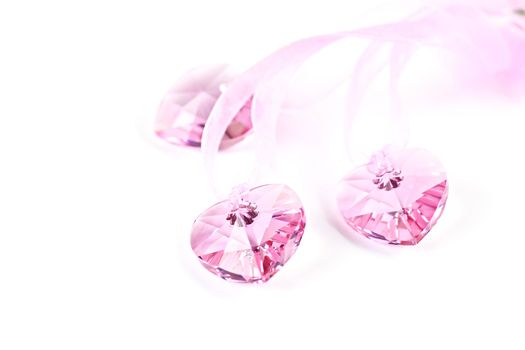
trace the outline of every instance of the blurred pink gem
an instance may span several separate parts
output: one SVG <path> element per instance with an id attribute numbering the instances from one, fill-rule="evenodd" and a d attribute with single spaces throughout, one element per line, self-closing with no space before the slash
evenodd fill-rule
<path id="1" fill-rule="evenodd" d="M 389 152 L 379 152 L 372 158 L 369 164 L 359 167 L 341 181 L 337 199 L 339 208 L 345 220 L 351 228 L 367 237 L 391 244 L 402 245 L 416 245 L 430 231 L 439 218 L 444 208 L 447 198 L 448 188 L 446 175 L 440 162 L 431 154 L 425 150 L 413 149 L 405 149 Z"/>
<path id="2" fill-rule="evenodd" d="M 160 105 L 155 125 L 155 132 L 159 137 L 172 144 L 200 147 L 203 129 L 212 109 L 223 90 L 227 88 L 227 84 L 235 78 L 226 65 L 200 68 L 190 71 L 179 80 L 166 95 Z M 221 143 L 222 148 L 229 146 L 243 139 L 252 128 L 251 117 L 251 98 L 241 109 L 227 129 Z"/>
<path id="3" fill-rule="evenodd" d="M 245 188 L 235 189 L 229 199 L 216 204 L 202 213 L 196 220 L 193 226 L 191 236 L 191 247 L 206 269 L 226 280 L 239 282 L 254 283 L 266 282 L 286 263 L 295 252 L 301 240 L 305 225 L 305 219 L 303 207 L 297 195 L 288 187 L 284 185 L 265 185 L 249 190 Z"/>
<path id="4" fill-rule="evenodd" d="M 525 3 L 521 6 L 524 6 L 515 9 L 514 13 L 517 17 L 514 21 L 517 27 L 523 30 L 525 30 Z"/>

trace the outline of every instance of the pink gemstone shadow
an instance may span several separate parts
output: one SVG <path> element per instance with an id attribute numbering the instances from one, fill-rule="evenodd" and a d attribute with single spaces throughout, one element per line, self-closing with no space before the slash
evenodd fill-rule
<path id="1" fill-rule="evenodd" d="M 340 211 L 347 224 L 355 231 L 369 238 L 394 245 L 414 245 L 420 242 L 434 226 L 441 215 L 446 203 L 448 192 L 448 185 L 445 172 L 439 160 L 427 151 L 418 149 L 403 149 L 386 153 L 381 152 L 366 165 L 359 167 L 344 178 L 340 183 L 337 200 Z"/>
<path id="2" fill-rule="evenodd" d="M 215 104 L 222 92 L 235 77 L 225 65 L 214 66 L 195 69 L 189 72 L 180 79 L 176 83 L 165 96 L 160 105 L 155 123 L 155 133 L 162 139 L 171 144 L 200 147 L 204 126 Z M 251 105 L 252 99 L 250 98 L 241 109 L 228 127 L 221 143 L 221 148 L 231 146 L 244 138 L 252 128 L 251 115 Z"/>
<path id="3" fill-rule="evenodd" d="M 269 281 L 291 257 L 295 252 L 301 240 L 305 226 L 305 217 L 303 207 L 296 193 L 285 185 L 265 185 L 251 189 L 242 195 L 242 201 L 223 201 L 216 204 L 205 211 L 194 222 L 191 235 L 191 247 L 204 267 L 225 280 L 248 283 L 259 283 Z"/>

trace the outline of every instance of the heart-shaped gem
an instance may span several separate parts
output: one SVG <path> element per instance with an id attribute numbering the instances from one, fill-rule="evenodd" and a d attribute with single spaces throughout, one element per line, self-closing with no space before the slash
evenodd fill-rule
<path id="1" fill-rule="evenodd" d="M 222 278 L 231 281 L 251 283 L 266 282 L 286 263 L 295 252 L 301 240 L 305 226 L 305 217 L 303 207 L 297 195 L 287 185 L 264 185 L 248 190 L 238 192 L 228 200 L 217 203 L 202 213 L 194 222 L 191 235 L 191 246 L 205 268 Z"/>
<path id="2" fill-rule="evenodd" d="M 364 165 L 354 170 L 341 181 L 337 198 L 339 209 L 348 225 L 354 230 L 367 237 L 391 244 L 402 245 L 414 245 L 421 241 L 432 228 L 441 215 L 447 199 L 448 187 L 446 175 L 440 161 L 427 151 L 419 149 L 404 149 L 400 150 L 380 152 L 373 156 L 369 164 Z"/>
<path id="3" fill-rule="evenodd" d="M 195 69 L 189 72 L 179 80 L 165 96 L 159 108 L 155 125 L 155 131 L 158 136 L 169 143 L 189 146 L 200 147 L 204 126 L 217 100 L 228 83 L 233 80 L 235 76 L 227 66 L 220 65 Z M 251 115 L 251 99 L 249 99 L 237 114 L 228 127 L 221 142 L 221 148 L 229 146 L 243 139 L 252 128 Z"/>

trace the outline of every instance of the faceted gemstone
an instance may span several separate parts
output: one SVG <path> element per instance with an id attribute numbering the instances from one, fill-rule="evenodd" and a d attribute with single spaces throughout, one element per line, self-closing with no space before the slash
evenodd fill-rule
<path id="1" fill-rule="evenodd" d="M 166 95 L 160 105 L 155 125 L 155 132 L 159 137 L 172 144 L 200 147 L 203 128 L 217 100 L 229 82 L 233 80 L 234 76 L 226 66 L 213 66 L 192 70 L 179 80 Z M 222 148 L 229 146 L 241 140 L 252 129 L 251 116 L 251 100 L 250 98 L 237 114 L 232 122 L 228 127 L 221 143 Z"/>
<path id="2" fill-rule="evenodd" d="M 346 222 L 351 228 L 367 237 L 391 244 L 402 245 L 416 245 L 431 230 L 442 213 L 447 199 L 448 187 L 446 175 L 440 162 L 431 154 L 425 150 L 413 149 L 405 149 L 390 151 L 382 151 L 373 156 L 369 164 L 361 166 L 348 175 L 341 181 L 337 199 L 339 208 Z"/>
<path id="3" fill-rule="evenodd" d="M 305 226 L 305 219 L 303 207 L 295 192 L 285 185 L 265 185 L 249 190 L 245 188 L 235 189 L 229 199 L 216 204 L 202 213 L 194 223 L 191 235 L 191 246 L 205 268 L 222 278 L 231 281 L 251 283 L 266 282 L 286 263 L 295 252 L 301 240 Z"/>

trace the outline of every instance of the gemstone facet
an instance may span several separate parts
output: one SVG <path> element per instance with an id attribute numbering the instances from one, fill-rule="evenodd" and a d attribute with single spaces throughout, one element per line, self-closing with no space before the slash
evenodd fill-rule
<path id="1" fill-rule="evenodd" d="M 446 175 L 440 162 L 431 154 L 425 150 L 415 149 L 403 149 L 392 151 L 382 151 L 373 156 L 369 164 L 359 167 L 344 178 L 340 183 L 337 200 L 340 211 L 348 225 L 354 230 L 367 237 L 391 244 L 402 245 L 414 245 L 421 241 L 432 228 L 441 215 L 447 199 L 448 187 Z"/>
<path id="2" fill-rule="evenodd" d="M 303 207 L 295 192 L 285 185 L 264 185 L 248 190 L 238 191 L 227 200 L 218 203 L 203 212 L 194 222 L 191 235 L 191 247 L 204 267 L 213 273 L 226 280 L 238 282 L 253 283 L 266 282 L 288 261 L 295 252 L 301 240 L 305 226 L 305 217 Z"/>
<path id="3" fill-rule="evenodd" d="M 233 80 L 234 76 L 226 66 L 211 66 L 192 70 L 180 79 L 165 96 L 160 105 L 155 124 L 155 132 L 162 139 L 173 144 L 200 147 L 203 128 L 217 100 L 229 82 Z M 243 139 L 252 128 L 251 115 L 251 99 L 249 99 L 237 114 L 227 129 L 221 143 L 222 148 L 229 146 Z"/>

